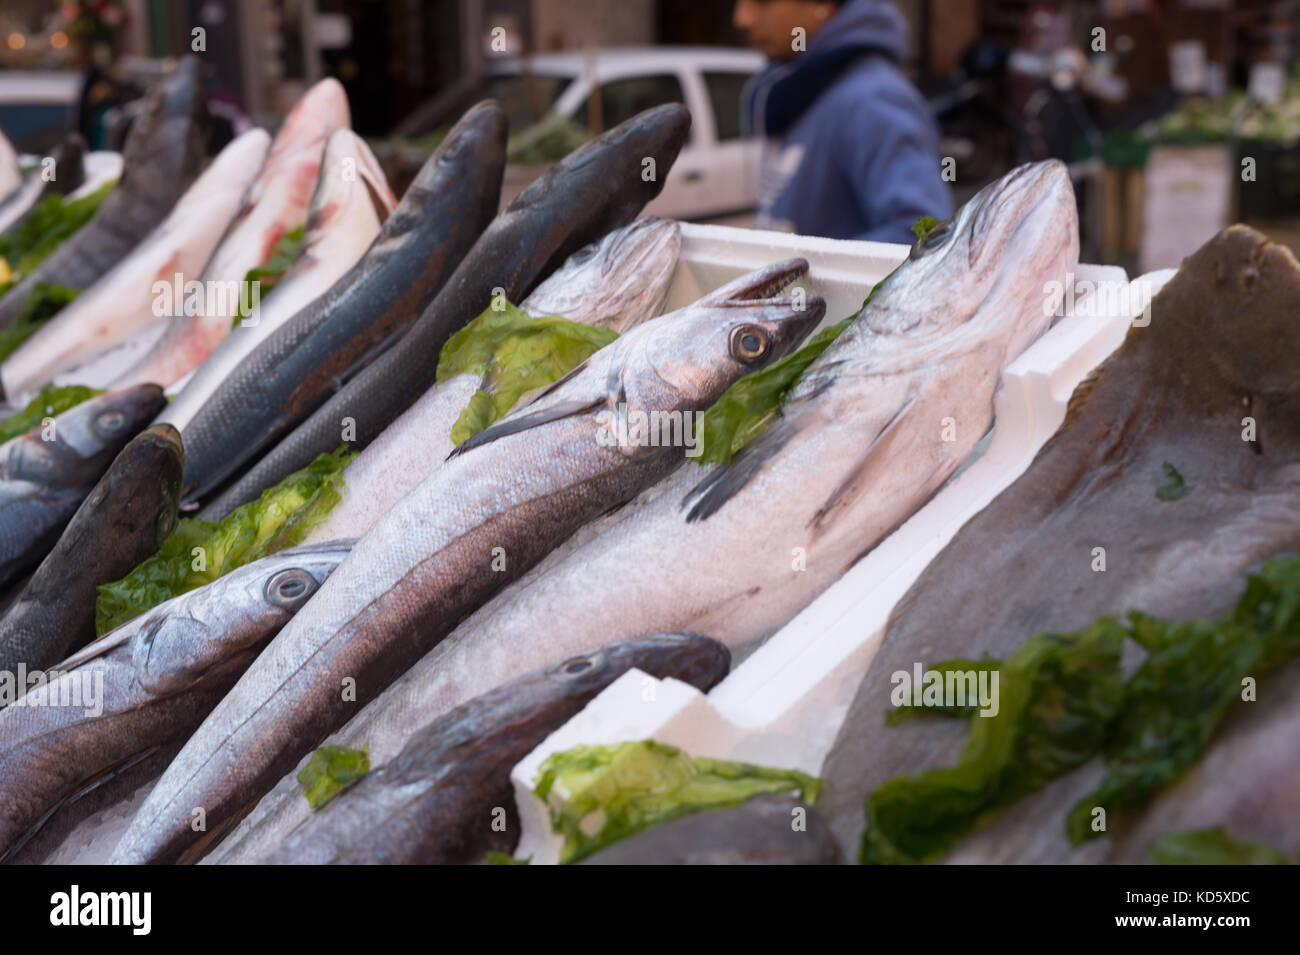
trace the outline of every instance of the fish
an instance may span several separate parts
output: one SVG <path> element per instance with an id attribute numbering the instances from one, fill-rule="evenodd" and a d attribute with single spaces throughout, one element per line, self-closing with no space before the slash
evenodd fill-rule
<path id="1" fill-rule="evenodd" d="M 619 421 L 634 413 L 666 415 L 685 427 L 684 414 L 710 405 L 740 374 L 784 356 L 811 331 L 826 309 L 822 298 L 767 298 L 807 272 L 807 261 L 797 258 L 758 270 L 686 308 L 633 329 L 595 354 L 540 396 L 459 446 L 454 457 L 379 518 L 301 616 L 284 629 L 180 752 L 139 811 L 112 857 L 119 862 L 164 862 L 182 858 L 194 840 L 188 821 L 189 808 L 203 805 L 210 825 L 229 822 L 275 783 L 313 745 L 412 664 L 466 614 L 587 521 L 627 500 L 674 465 L 684 450 L 668 441 L 619 444 Z M 336 697 L 340 679 L 355 681 L 355 700 Z"/>
<path id="2" fill-rule="evenodd" d="M 168 387 L 199 365 L 229 333 L 238 311 L 241 294 L 211 295 L 206 290 L 244 282 L 248 271 L 266 263 L 280 237 L 306 222 L 309 204 L 315 190 L 327 139 L 334 131 L 351 125 L 347 98 L 341 84 L 331 77 L 314 84 L 301 98 L 281 125 L 240 207 L 198 279 L 205 290 L 203 306 L 197 314 L 175 314 L 152 348 L 112 383 L 112 388 L 150 382 Z"/>
<path id="3" fill-rule="evenodd" d="M 609 645 L 512 681 L 458 707 L 416 732 L 395 757 L 338 794 L 296 828 L 264 862 L 274 864 L 480 864 L 488 851 L 510 852 L 520 838 L 520 829 L 511 774 L 514 766 L 620 676 L 635 668 L 654 678 L 675 678 L 705 692 L 726 676 L 731 661 L 727 649 L 713 640 L 693 634 L 658 634 Z M 493 816 L 504 809 L 505 825 L 493 825 Z"/>
<path id="4" fill-rule="evenodd" d="M 349 129 L 336 130 L 327 141 L 320 177 L 310 208 L 300 250 L 288 269 L 271 290 L 274 294 L 257 308 L 256 318 L 241 320 L 182 384 L 158 420 L 183 429 L 217 388 L 263 340 L 334 285 L 363 255 L 398 202 L 386 183 L 380 165 L 362 139 Z"/>
<path id="5" fill-rule="evenodd" d="M 85 180 L 84 158 L 86 151 L 85 140 L 77 133 L 69 131 L 46 159 L 50 160 L 48 167 L 44 159 L 11 194 L 0 201 L 0 234 L 10 234 L 17 230 L 39 201 L 49 195 L 67 196 L 82 186 Z"/>
<path id="6" fill-rule="evenodd" d="M 127 444 L 74 514 L 60 538 L 0 622 L 0 671 L 14 671 L 20 663 L 31 669 L 42 669 L 63 659 L 69 651 L 84 645 L 95 637 L 95 604 L 98 586 L 119 579 L 152 554 L 176 525 L 183 457 L 179 433 L 168 425 L 148 427 Z"/>
<path id="7" fill-rule="evenodd" d="M 638 219 L 576 252 L 519 306 L 533 316 L 559 315 L 579 323 L 610 328 L 620 334 L 661 312 L 681 250 L 680 228 L 675 222 L 650 217 Z M 437 468 L 455 447 L 449 434 L 458 417 L 482 383 L 482 376 L 462 373 L 433 386 L 377 437 L 346 469 L 340 498 L 323 522 L 309 532 L 305 540 L 324 540 L 340 536 L 361 536 L 378 517 Z"/>
<path id="8" fill-rule="evenodd" d="M 839 841 L 855 854 L 864 824 L 866 795 L 891 777 L 955 763 L 968 730 L 963 721 L 917 719 L 884 728 L 893 672 L 953 658 L 1007 657 L 1038 632 L 1078 632 L 1100 618 L 1136 610 L 1168 621 L 1215 617 L 1231 609 L 1241 592 L 1243 571 L 1265 558 L 1300 549 L 1300 371 L 1277 359 L 1300 344 L 1294 304 L 1300 300 L 1300 267 L 1290 250 L 1243 226 L 1230 226 L 1195 252 L 1151 301 L 1149 323 L 1131 326 L 1122 344 L 1075 389 L 1062 424 L 1022 475 L 961 528 L 893 609 L 878 650 L 865 673 L 822 770 L 832 787 L 824 806 Z M 1053 817 L 1005 848 L 1019 855 L 1067 858 L 1064 820 L 1074 786 L 1087 783 L 1082 772 L 1053 784 Z M 1158 499 L 1168 462 L 1183 476 L 1187 493 L 1176 501 Z M 1104 572 L 1096 571 L 1099 547 L 1104 549 Z"/>
<path id="9" fill-rule="evenodd" d="M 218 519 L 313 460 L 319 454 L 336 449 L 346 423 L 348 445 L 361 451 L 434 383 L 438 355 L 449 337 L 488 307 L 495 295 L 519 302 L 570 255 L 611 230 L 629 222 L 661 191 L 663 181 L 687 137 L 691 114 L 682 104 L 669 104 L 644 111 L 573 151 L 513 199 L 487 228 L 444 287 L 402 337 L 401 347 L 388 350 L 267 452 L 246 474 L 204 507 L 204 517 Z M 644 173 L 652 164 L 656 174 L 648 180 Z"/>
<path id="10" fill-rule="evenodd" d="M 197 57 L 185 57 L 166 75 L 146 98 L 144 108 L 134 121 L 123 148 L 123 175 L 89 221 L 0 299 L 0 328 L 11 325 L 37 283 L 53 283 L 84 290 L 116 265 L 165 218 L 171 208 L 198 175 L 205 157 L 206 111 L 203 81 Z"/>
<path id="11" fill-rule="evenodd" d="M 158 386 L 141 386 L 98 395 L 44 422 L 41 427 L 0 445 L 0 587 L 40 562 L 52 548 L 72 516 L 126 444 L 151 421 L 166 400 Z"/>
<path id="12" fill-rule="evenodd" d="M 841 865 L 845 860 L 826 822 L 814 807 L 792 796 L 765 795 L 752 798 L 736 806 L 693 813 L 624 838 L 574 864 L 584 865 Z M 802 828 L 796 828 L 796 820 L 802 820 Z"/>
<path id="13" fill-rule="evenodd" d="M 355 369 L 408 325 L 442 286 L 496 212 L 505 160 L 506 118 L 495 102 L 487 101 L 471 109 L 450 132 L 423 167 L 361 260 L 321 295 L 268 336 L 231 371 L 181 429 L 187 453 L 183 498 L 191 503 L 230 475 L 272 440 L 309 413 Z"/>
<path id="14" fill-rule="evenodd" d="M 140 785 L 145 764 L 174 752 L 225 693 L 270 637 L 309 600 L 351 547 L 352 540 L 292 548 L 240 567 L 207 585 L 174 598 L 118 628 L 58 664 L 45 687 L 45 699 L 83 700 L 100 686 L 102 712 L 85 712 L 95 707 L 41 705 L 29 690 L 25 698 L 0 710 L 0 860 L 9 861 L 57 816 L 60 827 L 70 828 L 83 817 L 88 794 Z"/>
<path id="15" fill-rule="evenodd" d="M 170 287 L 176 274 L 195 279 L 206 264 L 262 161 L 271 140 L 265 130 L 253 129 L 233 140 L 185 192 L 162 223 L 117 264 L 32 335 L 0 365 L 0 387 L 5 395 L 26 397 L 53 381 L 59 373 L 78 370 L 77 383 L 102 388 L 117 372 L 88 376 L 80 366 L 138 337 L 154 326 L 162 327 L 154 308 L 158 293 L 156 281 Z M 114 368 L 121 368 L 120 353 L 113 352 Z"/>
<path id="16" fill-rule="evenodd" d="M 685 464 L 626 516 L 611 515 L 604 529 L 510 588 L 465 621 L 328 742 L 345 746 L 364 738 L 377 762 L 389 758 L 414 729 L 486 689 L 587 646 L 637 633 L 682 630 L 705 633 L 739 652 L 752 651 L 925 502 L 968 455 L 990 425 L 999 371 L 1047 326 L 1043 283 L 1063 278 L 1078 256 L 1073 191 L 1059 162 L 1022 167 L 972 198 L 945 227 L 919 243 L 858 316 L 806 371 L 775 422 L 726 467 Z M 249 817 L 269 834 L 299 811 L 279 785 Z M 944 442 L 944 417 L 954 417 L 954 442 Z"/>

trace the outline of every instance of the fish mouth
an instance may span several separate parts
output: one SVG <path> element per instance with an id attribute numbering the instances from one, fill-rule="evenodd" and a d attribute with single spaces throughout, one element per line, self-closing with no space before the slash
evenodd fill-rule
<path id="1" fill-rule="evenodd" d="M 808 261 L 800 256 L 766 266 L 746 274 L 725 284 L 700 300 L 700 305 L 715 306 L 742 306 L 758 303 L 762 300 L 767 300 L 809 272 L 810 267 Z"/>
<path id="2" fill-rule="evenodd" d="M 176 454 L 183 457 L 183 445 L 180 433 L 173 425 L 164 422 L 149 426 L 140 435 L 140 439 L 148 439 L 171 449 Z"/>

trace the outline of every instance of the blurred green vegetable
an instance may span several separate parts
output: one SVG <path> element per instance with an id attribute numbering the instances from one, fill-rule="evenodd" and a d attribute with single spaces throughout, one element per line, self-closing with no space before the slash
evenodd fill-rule
<path id="1" fill-rule="evenodd" d="M 318 810 L 335 795 L 347 786 L 369 772 L 370 766 L 367 748 L 353 749 L 337 746 L 324 746 L 315 751 L 309 761 L 296 777 L 303 788 L 303 793 L 313 811 Z"/>
<path id="2" fill-rule="evenodd" d="M 309 530 L 322 522 L 339 500 L 344 468 L 356 454 L 341 448 L 334 453 L 319 455 L 310 465 L 290 475 L 262 493 L 259 499 L 240 506 L 219 522 L 182 519 L 162 543 L 157 552 L 120 580 L 99 587 L 96 608 L 96 630 L 102 635 L 161 603 L 212 581 L 238 567 L 301 542 Z"/>

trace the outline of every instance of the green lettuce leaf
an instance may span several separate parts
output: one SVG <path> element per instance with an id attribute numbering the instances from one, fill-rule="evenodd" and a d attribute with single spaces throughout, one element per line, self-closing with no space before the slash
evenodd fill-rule
<path id="1" fill-rule="evenodd" d="M 341 448 L 334 453 L 319 455 L 310 465 L 286 477 L 255 500 L 236 509 L 220 522 L 181 519 L 156 552 L 122 579 L 99 587 L 96 605 L 96 630 L 101 636 L 156 605 L 212 581 L 238 567 L 301 542 L 309 530 L 322 522 L 340 499 L 344 468 L 356 454 Z"/>
<path id="2" fill-rule="evenodd" d="M 485 861 L 488 865 L 531 865 L 531 858 L 517 859 L 507 853 L 496 851 L 490 851 L 486 853 Z"/>
<path id="3" fill-rule="evenodd" d="M 272 249 L 267 262 L 248 271 L 245 277 L 245 284 L 250 286 L 254 281 L 259 283 L 259 301 L 275 287 L 296 258 L 301 248 L 305 227 L 301 225 L 284 233 L 275 244 Z M 244 297 L 241 295 L 232 324 L 233 328 L 251 313 L 244 306 Z"/>
<path id="4" fill-rule="evenodd" d="M 1300 555 L 1266 561 L 1257 574 L 1247 575 L 1246 588 L 1231 613 L 1217 620 L 1162 621 L 1134 611 L 1125 623 L 1104 617 L 1080 635 L 1037 635 L 1000 666 L 1000 708 L 996 717 L 972 719 L 972 731 L 958 765 L 891 779 L 866 797 L 867 826 L 860 855 L 862 862 L 914 862 L 935 859 L 982 821 L 1069 769 L 1100 755 L 1109 771 L 1096 791 L 1074 805 L 1065 818 L 1066 833 L 1075 845 L 1104 834 L 1091 828 L 1095 808 L 1105 808 L 1108 822 L 1116 814 L 1139 809 L 1198 760 L 1241 695 L 1244 678 L 1263 676 L 1300 652 Z M 1119 649 L 1127 638 L 1146 650 L 1146 659 L 1125 683 L 1118 672 Z M 997 661 L 951 661 L 951 665 L 985 666 Z"/>
<path id="5" fill-rule="evenodd" d="M 565 838 L 560 861 L 568 864 L 648 827 L 698 811 L 737 805 L 758 794 L 797 792 L 805 802 L 815 803 L 823 782 L 800 772 L 766 768 L 740 763 L 692 757 L 673 747 L 646 740 L 612 745 L 581 746 L 553 754 L 541 765 L 534 793 L 548 805 L 554 830 Z"/>
<path id="6" fill-rule="evenodd" d="M 0 444 L 40 427 L 45 417 L 54 417 L 91 398 L 103 393 L 99 390 L 79 385 L 51 386 L 44 389 L 24 407 L 0 423 Z"/>
<path id="7" fill-rule="evenodd" d="M 1219 827 L 1167 835 L 1158 840 L 1148 850 L 1154 863 L 1166 865 L 1295 865 L 1300 863 L 1271 846 L 1263 843 L 1236 840 Z"/>
<path id="8" fill-rule="evenodd" d="M 370 771 L 368 748 L 354 749 L 337 746 L 324 746 L 314 752 L 311 758 L 296 777 L 303 788 L 303 793 L 313 811 L 319 810 L 327 801 L 347 786 Z"/>
<path id="9" fill-rule="evenodd" d="M 1102 753 L 1110 771 L 1097 790 L 1076 804 L 1067 818 L 1067 833 L 1075 844 L 1103 835 L 1089 826 L 1093 808 L 1105 807 L 1108 819 L 1117 811 L 1136 810 L 1198 760 L 1234 704 L 1240 703 L 1244 678 L 1264 675 L 1300 651 L 1300 556 L 1264 562 L 1258 574 L 1248 575 L 1246 590 L 1226 619 L 1168 622 L 1137 613 L 1130 614 L 1131 637 L 1147 651 L 1147 658 L 1125 686 L 1125 699 Z"/>
<path id="10" fill-rule="evenodd" d="M 451 429 L 451 438 L 457 446 L 509 412 L 524 394 L 555 382 L 618 336 L 610 329 L 573 322 L 558 316 L 536 317 L 507 302 L 501 311 L 490 307 L 450 338 L 441 351 L 436 376 L 438 383 L 458 374 L 482 375 L 484 387 L 477 392 Z"/>
<path id="11" fill-rule="evenodd" d="M 10 325 L 0 330 L 0 361 L 6 359 L 43 325 L 78 296 L 80 290 L 62 285 L 37 282 L 29 293 L 21 308 Z"/>
<path id="12" fill-rule="evenodd" d="M 1090 759 L 1099 749 L 1106 729 L 1122 702 L 1122 677 L 1119 665 L 1124 629 L 1110 618 L 1104 618 L 1080 634 L 1038 634 L 999 666 L 999 710 L 995 716 L 972 718 L 972 731 L 957 765 L 894 778 L 873 791 L 866 800 L 867 825 L 859 851 L 862 864 L 920 863 L 936 859 L 977 825 L 1039 786 Z"/>
<path id="13" fill-rule="evenodd" d="M 816 333 L 805 346 L 764 368 L 744 376 L 732 384 L 704 414 L 701 424 L 701 453 L 696 459 L 696 463 L 729 463 L 733 456 L 760 434 L 775 417 L 787 394 L 800 379 L 807 368 L 855 319 L 854 315 Z"/>
<path id="14" fill-rule="evenodd" d="M 930 715 L 967 718 L 979 712 L 980 706 L 977 702 L 967 705 L 920 705 L 906 704 L 888 710 L 885 715 L 886 725 L 894 725 L 910 717 L 918 715 Z M 959 673 L 989 671 L 1000 671 L 1002 666 L 1001 662 L 986 656 L 980 660 L 954 659 L 930 666 L 927 670 L 942 673 L 954 671 Z"/>
<path id="15" fill-rule="evenodd" d="M 1170 502 L 1178 500 L 1186 495 L 1189 491 L 1180 472 L 1169 462 L 1163 462 L 1163 472 L 1167 479 L 1167 483 L 1158 487 L 1156 491 L 1156 496 L 1160 501 Z"/>
<path id="16" fill-rule="evenodd" d="M 60 195 L 49 195 L 40 200 L 24 219 L 18 229 L 8 235 L 0 235 L 0 257 L 6 261 L 12 273 L 8 281 L 0 284 L 1 296 L 42 263 L 61 243 L 74 234 L 92 218 L 116 183 L 112 181 L 104 184 L 96 191 L 74 201 Z"/>

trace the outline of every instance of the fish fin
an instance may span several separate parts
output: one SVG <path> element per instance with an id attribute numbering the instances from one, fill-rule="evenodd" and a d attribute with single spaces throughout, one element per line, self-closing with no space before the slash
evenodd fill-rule
<path id="1" fill-rule="evenodd" d="M 898 427 L 916 401 L 916 389 L 911 389 L 901 406 L 872 440 L 841 482 L 817 510 L 809 524 L 810 529 L 816 534 L 822 529 L 831 513 L 848 502 L 852 496 L 852 492 L 872 477 L 877 466 L 891 458 L 891 449 L 900 434 Z"/>
<path id="2" fill-rule="evenodd" d="M 586 402 L 579 400 L 558 403 L 545 409 L 525 414 L 514 414 L 474 435 L 459 445 L 448 455 L 447 461 L 471 449 L 506 436 L 544 425 L 559 420 L 591 411 L 605 403 L 605 399 L 601 398 Z"/>
<path id="3" fill-rule="evenodd" d="M 797 408 L 805 406 L 833 384 L 827 379 L 779 413 L 777 420 L 771 424 L 753 441 L 739 452 L 730 463 L 709 473 L 683 498 L 683 508 L 689 506 L 687 517 L 688 523 L 706 520 L 715 513 L 756 475 L 768 461 L 777 455 L 799 430 Z"/>

